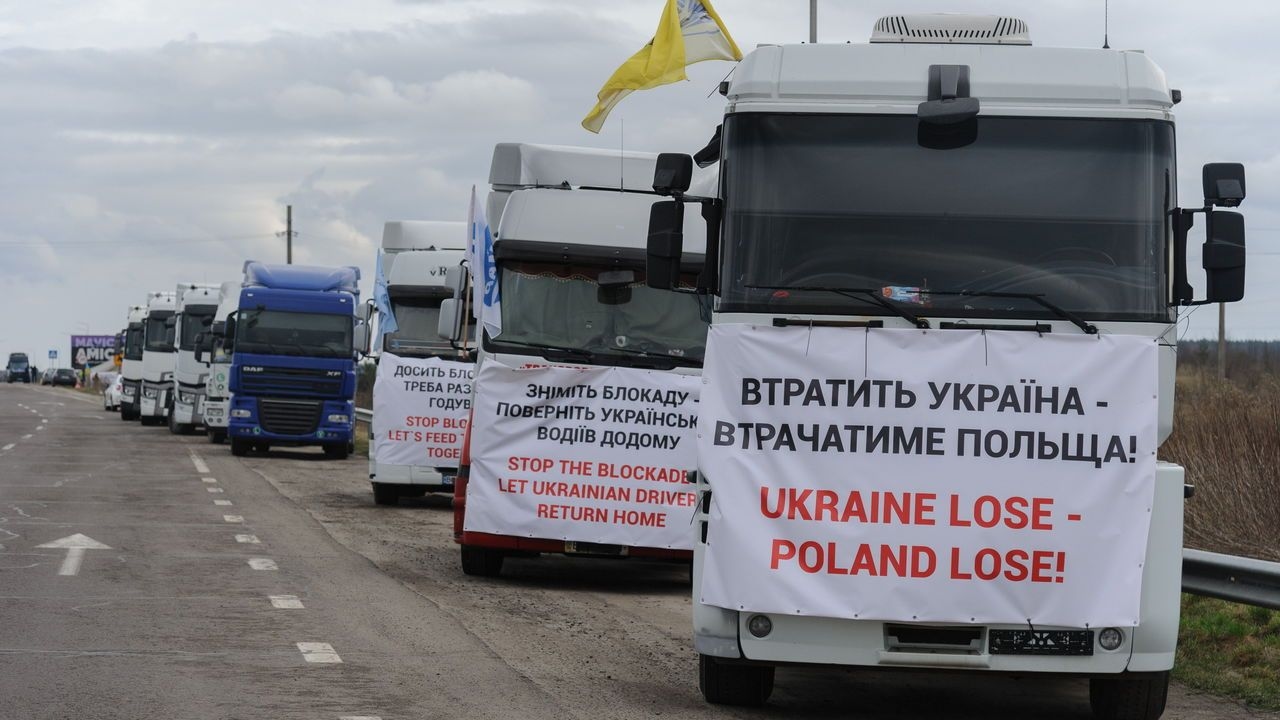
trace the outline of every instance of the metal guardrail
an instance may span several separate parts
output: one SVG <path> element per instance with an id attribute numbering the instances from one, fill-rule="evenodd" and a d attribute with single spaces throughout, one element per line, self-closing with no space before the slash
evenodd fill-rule
<path id="1" fill-rule="evenodd" d="M 1183 575 L 1182 586 L 1184 592 L 1216 598 L 1239 603 L 1280 610 L 1280 563 L 1190 549 L 1183 549 Z"/>
<path id="2" fill-rule="evenodd" d="M 356 408 L 355 411 L 356 420 L 359 421 L 368 423 L 372 421 L 373 415 L 373 410 L 361 408 Z"/>

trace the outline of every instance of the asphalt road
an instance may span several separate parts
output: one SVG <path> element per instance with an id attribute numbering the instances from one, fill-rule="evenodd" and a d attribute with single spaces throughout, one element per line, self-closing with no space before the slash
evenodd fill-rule
<path id="1" fill-rule="evenodd" d="M 480 581 L 462 575 L 450 533 L 448 499 L 432 496 L 395 509 L 373 506 L 363 460 L 327 461 L 315 450 L 274 452 L 268 457 L 233 458 L 225 447 L 118 420 L 91 397 L 53 389 L 0 385 L 0 719 L 203 718 L 662 718 L 1088 718 L 1087 685 L 1078 681 L 976 677 L 972 675 L 780 669 L 773 700 L 764 710 L 740 711 L 707 706 L 697 692 L 695 656 L 690 648 L 686 570 L 670 565 L 554 558 L 509 561 L 502 578 Z M 1231 703 L 1174 688 L 1166 718 L 1172 720 L 1265 717 Z"/>

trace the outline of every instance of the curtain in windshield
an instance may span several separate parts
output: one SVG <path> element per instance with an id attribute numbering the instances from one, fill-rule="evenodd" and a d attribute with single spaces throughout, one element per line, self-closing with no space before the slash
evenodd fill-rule
<path id="1" fill-rule="evenodd" d="M 431 350 L 439 351 L 452 349 L 450 343 L 438 336 L 441 299 L 428 297 L 418 298 L 412 297 L 398 298 L 392 297 L 392 308 L 398 328 L 397 332 L 387 334 L 384 339 L 384 347 L 395 353 L 414 350 L 426 351 Z"/>
<path id="2" fill-rule="evenodd" d="M 240 311 L 237 327 L 236 352 L 319 357 L 350 357 L 353 350 L 352 339 L 354 318 L 349 315 L 303 313 L 263 310 Z"/>
<path id="3" fill-rule="evenodd" d="M 173 312 L 154 312 L 149 314 L 146 322 L 145 339 L 145 350 L 152 352 L 174 352 L 174 338 L 175 328 L 167 326 L 167 320 L 173 316 Z"/>
<path id="4" fill-rule="evenodd" d="M 724 190 L 727 210 L 724 311 L 884 312 L 829 292 L 753 290 L 749 286 L 862 288 L 932 306 L 936 315 L 1040 317 L 1048 312 L 1024 300 L 948 297 L 919 290 L 1041 293 L 1049 301 L 1093 319 L 1168 320 L 1165 285 L 1166 211 L 1173 204 L 1172 127 L 1162 121 L 979 117 L 973 142 L 940 143 L 912 116 L 799 115 L 738 114 L 727 120 Z"/>
<path id="5" fill-rule="evenodd" d="M 600 272 L 619 269 L 614 267 L 603 268 L 584 265 L 523 262 L 507 262 L 502 266 L 503 332 L 495 341 L 581 349 L 597 352 L 621 354 L 640 352 L 701 363 L 708 324 L 700 317 L 698 302 L 695 296 L 651 289 L 645 285 L 643 271 L 634 270 L 634 280 L 622 286 L 601 288 L 596 281 Z"/>

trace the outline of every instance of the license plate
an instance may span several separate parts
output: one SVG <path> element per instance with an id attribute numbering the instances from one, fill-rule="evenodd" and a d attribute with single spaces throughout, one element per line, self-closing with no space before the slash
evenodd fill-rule
<path id="1" fill-rule="evenodd" d="M 455 476 L 451 475 L 442 475 L 442 485 L 448 486 L 452 486 L 455 481 Z"/>
<path id="2" fill-rule="evenodd" d="M 1085 630 L 1027 630 L 990 630 L 989 635 L 989 654 L 1022 655 L 1093 656 L 1093 632 Z"/>
<path id="3" fill-rule="evenodd" d="M 595 555 L 612 556 L 626 556 L 629 550 L 624 546 L 584 542 L 565 541 L 565 554 L 572 554 Z"/>

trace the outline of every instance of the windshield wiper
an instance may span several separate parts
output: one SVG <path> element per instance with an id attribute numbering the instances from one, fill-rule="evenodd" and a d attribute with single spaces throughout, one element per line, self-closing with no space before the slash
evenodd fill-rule
<path id="1" fill-rule="evenodd" d="M 1022 299 L 1029 300 L 1042 306 L 1060 318 L 1068 321 L 1075 325 L 1085 333 L 1091 335 L 1099 334 L 1098 327 L 1084 320 L 1077 315 L 1047 300 L 1042 294 L 963 290 L 959 291 L 939 291 L 927 290 L 924 294 L 965 297 L 984 297 Z"/>
<path id="2" fill-rule="evenodd" d="M 878 290 L 859 288 L 827 287 L 809 286 L 770 286 L 748 285 L 746 289 L 795 291 L 828 292 L 879 306 L 904 319 L 921 329 L 927 329 L 931 327 L 929 321 L 907 310 L 900 305 L 884 298 Z"/>
<path id="3" fill-rule="evenodd" d="M 580 348 L 575 348 L 541 344 L 536 343 L 501 339 L 502 338 L 494 338 L 492 342 L 497 345 L 510 345 L 529 348 L 543 351 L 542 356 L 546 359 L 551 360 L 552 358 L 546 356 L 545 352 L 551 352 L 562 353 L 571 357 L 576 357 L 589 362 L 596 356 L 593 352 Z"/>
<path id="4" fill-rule="evenodd" d="M 659 363 L 673 367 L 676 365 L 681 364 L 691 367 L 698 367 L 698 361 L 680 356 L 656 353 L 624 347 L 613 346 L 599 351 L 604 354 L 617 353 L 654 360 Z"/>

